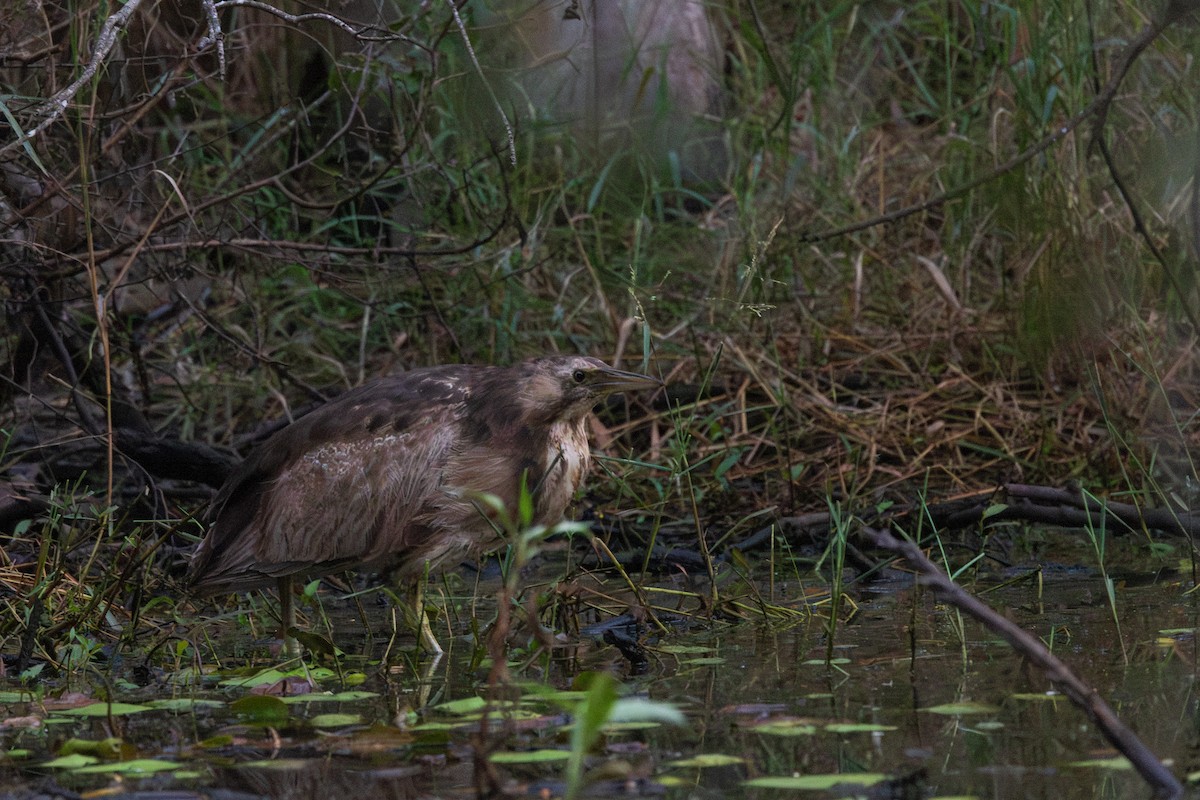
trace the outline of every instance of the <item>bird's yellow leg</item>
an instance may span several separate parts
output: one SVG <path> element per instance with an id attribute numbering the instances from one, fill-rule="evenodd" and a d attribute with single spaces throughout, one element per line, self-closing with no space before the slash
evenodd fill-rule
<path id="1" fill-rule="evenodd" d="M 277 579 L 277 583 L 280 605 L 280 633 L 285 652 L 289 655 L 298 655 L 298 644 L 289 632 L 296 624 L 293 588 L 293 582 L 291 576 L 284 576 Z"/>
<path id="2" fill-rule="evenodd" d="M 433 633 L 430 623 L 430 618 L 426 610 L 424 599 L 424 588 L 426 579 L 423 577 L 416 580 L 410 592 L 410 597 L 414 611 L 419 644 L 428 651 L 439 656 L 443 653 L 443 649 Z"/>

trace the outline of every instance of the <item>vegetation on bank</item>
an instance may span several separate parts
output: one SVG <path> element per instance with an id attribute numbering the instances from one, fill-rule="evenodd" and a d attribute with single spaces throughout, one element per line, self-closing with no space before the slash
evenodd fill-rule
<path id="1" fill-rule="evenodd" d="M 327 19 L 292 20 L 233 4 L 221 12 L 224 64 L 203 23 L 154 5 L 134 9 L 115 46 L 47 129 L 24 141 L 99 49 L 107 5 L 5 12 L 3 195 L 0 271 L 9 326 L 0 342 L 7 398 L 0 421 L 6 539 L 0 646 L 18 672 L 84 662 L 126 632 L 154 639 L 193 611 L 179 602 L 174 573 L 202 528 L 198 514 L 236 455 L 319 400 L 387 371 L 440 362 L 505 362 L 551 351 L 581 351 L 653 370 L 671 384 L 667 395 L 601 411 L 596 447 L 607 456 L 580 508 L 626 522 L 610 547 L 653 536 L 714 556 L 779 518 L 832 509 L 838 520 L 891 504 L 939 500 L 1009 482 L 1082 485 L 1093 495 L 1181 511 L 1194 504 L 1197 391 L 1195 245 L 1195 26 L 1175 19 L 1120 73 L 1134 42 L 1159 11 L 1145 4 L 839 3 L 774 4 L 737 1 L 708 8 L 721 42 L 720 174 L 697 181 L 633 148 L 604 150 L 562 127 L 537 125 L 500 92 L 507 73 L 477 65 L 448 4 L 429 4 L 355 40 Z M 841 236 L 828 234 L 948 194 L 948 200 Z M 1069 127 L 1120 76 L 1112 104 Z M 793 567 L 829 579 L 830 558 L 819 555 Z M 466 16 L 467 42 L 486 35 Z"/>

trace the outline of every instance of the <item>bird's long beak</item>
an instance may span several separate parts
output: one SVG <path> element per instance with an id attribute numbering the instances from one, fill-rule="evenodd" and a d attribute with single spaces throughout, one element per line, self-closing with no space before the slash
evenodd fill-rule
<path id="1" fill-rule="evenodd" d="M 593 385 L 594 389 L 602 394 L 661 388 L 664 383 L 659 379 L 639 373 L 622 370 L 608 366 L 598 369 Z"/>

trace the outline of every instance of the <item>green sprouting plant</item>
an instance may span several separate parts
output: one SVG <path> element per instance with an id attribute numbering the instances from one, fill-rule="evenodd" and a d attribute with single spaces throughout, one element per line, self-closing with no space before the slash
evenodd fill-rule
<path id="1" fill-rule="evenodd" d="M 1106 551 L 1108 535 L 1107 526 L 1108 515 L 1103 510 L 1103 503 L 1086 489 L 1081 489 L 1087 515 L 1084 525 L 1085 531 L 1092 545 L 1097 558 L 1097 566 L 1103 581 L 1111 615 L 1115 626 L 1117 638 L 1121 645 L 1123 657 L 1128 663 L 1128 656 L 1122 634 L 1115 590 L 1115 583 L 1107 571 L 1106 560 Z"/>
<path id="2" fill-rule="evenodd" d="M 609 673 L 591 673 L 580 676 L 581 682 L 586 683 L 586 694 L 573 708 L 574 723 L 571 729 L 570 754 L 567 763 L 565 781 L 566 785 L 565 800 L 573 800 L 579 796 L 585 785 L 584 761 L 605 725 L 612 723 L 650 721 L 679 725 L 685 724 L 682 714 L 674 705 L 637 698 L 621 698 L 618 681 Z"/>
<path id="3" fill-rule="evenodd" d="M 58 647 L 55 658 L 63 673 L 68 677 L 79 672 L 92 665 L 96 657 L 103 650 L 103 644 L 94 637 L 80 631 L 73 627 L 67 633 L 62 644 Z"/>
<path id="4" fill-rule="evenodd" d="M 828 503 L 831 533 L 830 540 L 825 552 L 816 566 L 818 570 L 827 558 L 831 574 L 830 585 L 831 601 L 829 619 L 827 625 L 828 630 L 826 656 L 827 662 L 833 662 L 836 639 L 836 631 L 842 605 L 846 598 L 843 581 L 844 564 L 850 526 L 854 518 L 844 514 L 838 504 L 829 499 Z"/>

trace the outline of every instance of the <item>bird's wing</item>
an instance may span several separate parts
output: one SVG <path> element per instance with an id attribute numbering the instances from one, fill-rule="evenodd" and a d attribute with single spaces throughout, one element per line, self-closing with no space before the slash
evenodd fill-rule
<path id="1" fill-rule="evenodd" d="M 215 498 L 210 512 L 211 530 L 195 554 L 188 580 L 200 592 L 246 589 L 268 584 L 279 576 L 304 571 L 325 572 L 360 562 L 387 532 L 379 529 L 383 508 L 414 507 L 435 482 L 457 421 L 470 394 L 472 367 L 450 367 L 420 371 L 368 383 L 324 405 L 273 435 L 242 463 Z"/>

